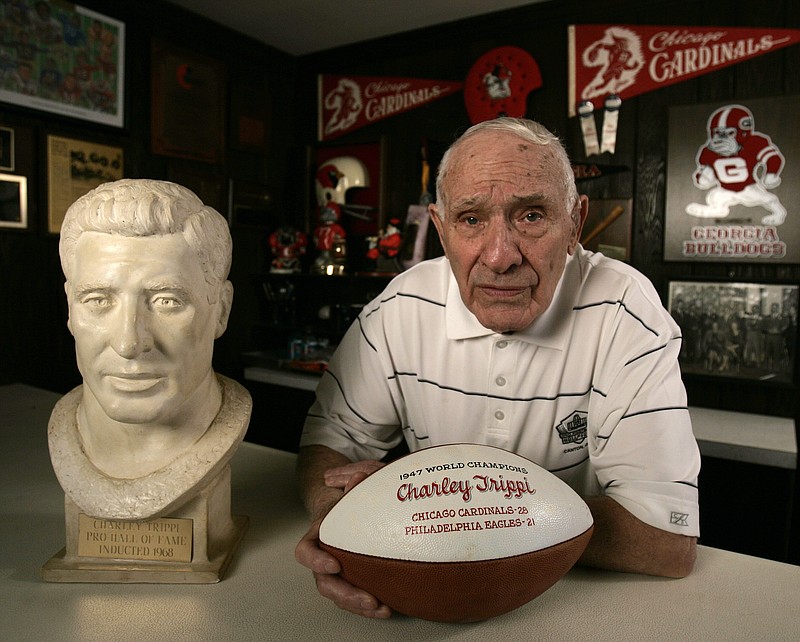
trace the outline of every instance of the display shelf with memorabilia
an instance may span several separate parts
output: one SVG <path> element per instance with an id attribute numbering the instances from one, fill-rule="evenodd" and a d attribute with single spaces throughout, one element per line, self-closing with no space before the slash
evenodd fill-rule
<path id="1" fill-rule="evenodd" d="M 250 349 L 242 353 L 243 374 L 247 387 L 259 402 L 255 403 L 247 441 L 295 452 L 305 415 L 314 398 L 314 390 L 331 354 L 345 332 L 365 305 L 383 290 L 392 276 L 320 275 L 304 273 L 279 273 L 271 272 L 252 276 L 251 281 L 259 301 L 258 321 L 253 324 Z M 282 417 L 276 424 L 274 417 Z"/>
<path id="2" fill-rule="evenodd" d="M 257 349 L 266 349 L 283 354 L 287 358 L 291 358 L 291 341 L 299 336 L 314 337 L 331 345 L 336 344 L 364 306 L 381 292 L 391 279 L 391 275 L 360 276 L 354 275 L 328 276 L 298 273 L 268 273 L 254 276 L 252 280 L 259 300 L 259 313 L 253 341 Z"/>

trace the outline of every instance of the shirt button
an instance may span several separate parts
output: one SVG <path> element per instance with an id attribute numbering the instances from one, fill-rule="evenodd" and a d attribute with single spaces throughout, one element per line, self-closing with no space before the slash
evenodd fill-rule
<path id="1" fill-rule="evenodd" d="M 497 347 L 500 349 L 506 348 L 508 344 L 508 341 L 504 340 L 502 340 L 496 343 Z"/>
<path id="2" fill-rule="evenodd" d="M 498 376 L 495 381 L 497 385 L 501 387 L 506 385 L 506 379 L 502 376 Z"/>
<path id="3" fill-rule="evenodd" d="M 503 420 L 505 416 L 503 411 L 499 410 L 497 410 L 494 414 L 495 418 L 499 421 Z"/>

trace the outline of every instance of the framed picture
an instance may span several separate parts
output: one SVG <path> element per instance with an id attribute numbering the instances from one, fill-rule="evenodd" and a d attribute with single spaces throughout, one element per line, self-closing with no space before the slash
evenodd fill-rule
<path id="1" fill-rule="evenodd" d="M 12 228 L 23 229 L 27 228 L 27 177 L 0 173 L 0 228 Z"/>
<path id="2" fill-rule="evenodd" d="M 123 177 L 123 152 L 121 148 L 51 135 L 47 137 L 48 197 L 48 232 L 59 234 L 66 211 L 74 201 L 102 183 L 117 180 Z"/>
<path id="3" fill-rule="evenodd" d="M 13 171 L 15 166 L 15 133 L 13 129 L 5 127 L 0 127 L 0 170 L 7 171 Z"/>
<path id="4" fill-rule="evenodd" d="M 796 125 L 796 117 L 800 110 L 800 96 L 777 97 L 674 107 L 669 110 L 669 132 L 664 239 L 664 260 L 671 261 L 789 264 L 800 263 L 800 220 L 792 209 L 800 199 L 800 129 Z"/>
<path id="5" fill-rule="evenodd" d="M 336 189 L 337 183 L 340 191 L 339 198 L 344 198 L 345 202 L 342 206 L 342 219 L 340 223 L 350 235 L 364 237 L 377 234 L 384 224 L 382 214 L 385 210 L 383 169 L 384 165 L 384 142 L 345 145 L 321 146 L 314 149 L 311 156 L 310 171 L 311 177 L 309 231 L 317 227 L 320 195 L 318 190 L 323 184 L 332 189 Z M 333 176 L 337 172 L 342 174 L 343 182 L 338 183 L 340 179 Z M 338 165 L 337 159 L 343 159 Z"/>
<path id="6" fill-rule="evenodd" d="M 669 284 L 668 309 L 682 330 L 683 340 L 679 362 L 683 373 L 753 380 L 792 383 L 795 369 L 797 335 L 798 295 L 799 286 L 782 284 L 699 282 L 674 281 Z"/>
<path id="7" fill-rule="evenodd" d="M 632 199 L 590 199 L 588 215 L 582 233 L 581 243 L 587 249 L 601 252 L 607 256 L 623 261 L 630 261 L 631 255 Z"/>
<path id="8" fill-rule="evenodd" d="M 225 66 L 219 62 L 159 41 L 152 41 L 152 115 L 151 144 L 154 153 L 163 155 L 216 163 L 223 159 L 225 119 Z"/>
<path id="9" fill-rule="evenodd" d="M 4 11 L 0 17 L 0 26 L 4 35 L 3 58 L 4 81 L 0 89 L 0 101 L 107 125 L 122 127 L 124 123 L 124 83 L 125 23 L 77 5 L 57 0 L 39 0 L 33 3 L 13 2 L 3 2 Z"/>

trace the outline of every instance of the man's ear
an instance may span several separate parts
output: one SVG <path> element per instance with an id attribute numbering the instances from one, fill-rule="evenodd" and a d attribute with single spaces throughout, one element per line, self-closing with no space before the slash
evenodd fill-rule
<path id="1" fill-rule="evenodd" d="M 217 329 L 215 335 L 215 339 L 220 337 L 226 330 L 232 306 L 233 294 L 233 284 L 227 279 L 220 289 L 218 304 L 218 312 Z"/>
<path id="2" fill-rule="evenodd" d="M 67 300 L 67 308 L 68 314 L 67 323 L 67 327 L 70 333 L 74 335 L 71 325 L 71 319 L 72 297 L 72 289 L 68 280 L 64 284 L 64 288 Z"/>
<path id="3" fill-rule="evenodd" d="M 583 228 L 585 224 L 588 214 L 589 201 L 587 195 L 580 195 L 571 213 L 571 222 L 573 227 L 568 248 L 568 252 L 571 256 L 574 252 L 576 247 L 580 240 Z"/>
<path id="4" fill-rule="evenodd" d="M 437 231 L 442 247 L 446 248 L 444 240 L 444 224 L 442 219 L 439 215 L 438 206 L 434 203 L 430 203 L 428 206 L 428 213 Z"/>

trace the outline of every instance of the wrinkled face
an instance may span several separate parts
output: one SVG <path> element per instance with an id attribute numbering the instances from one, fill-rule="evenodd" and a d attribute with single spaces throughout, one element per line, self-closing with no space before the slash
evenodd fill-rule
<path id="1" fill-rule="evenodd" d="M 449 173 L 444 182 L 444 221 L 436 215 L 436 206 L 431 206 L 432 217 L 455 276 L 463 302 L 483 326 L 497 332 L 519 331 L 533 323 L 549 306 L 563 271 L 568 254 L 573 253 L 587 212 L 587 201 L 583 197 L 568 210 L 567 192 L 550 148 L 529 143 L 512 134 L 482 131 L 456 148 Z"/>
<path id="2" fill-rule="evenodd" d="M 85 231 L 77 241 L 73 277 L 65 286 L 69 307 L 69 328 L 75 338 L 77 361 L 84 383 L 110 418 L 125 423 L 171 422 L 181 417 L 180 407 L 210 372 L 214 339 L 225 331 L 232 296 L 230 282 L 225 283 L 215 304 L 207 302 L 209 289 L 197 258 L 181 235 L 130 238 Z"/>

